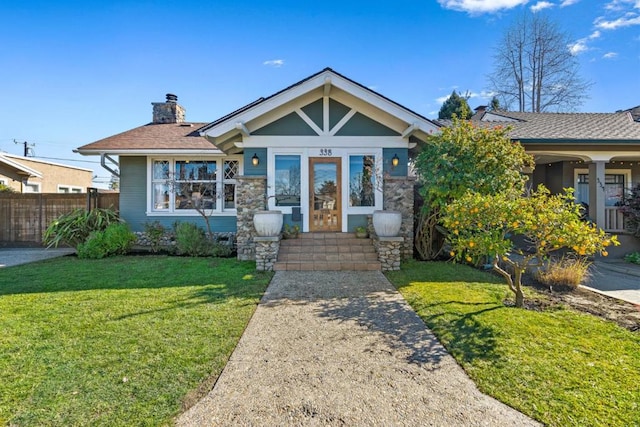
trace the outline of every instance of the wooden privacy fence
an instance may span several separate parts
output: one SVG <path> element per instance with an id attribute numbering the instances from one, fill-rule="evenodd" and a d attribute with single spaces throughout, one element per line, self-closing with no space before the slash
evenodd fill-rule
<path id="1" fill-rule="evenodd" d="M 0 193 L 0 240 L 3 244 L 12 243 L 41 243 L 43 233 L 51 222 L 60 215 L 68 213 L 77 208 L 91 208 L 95 207 L 119 209 L 119 193 L 105 193 L 91 192 L 89 193 L 67 193 L 63 194 L 51 193 L 22 194 L 10 193 Z"/>

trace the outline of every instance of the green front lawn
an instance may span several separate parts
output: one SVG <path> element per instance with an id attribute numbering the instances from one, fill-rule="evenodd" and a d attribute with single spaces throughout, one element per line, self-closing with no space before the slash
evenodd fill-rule
<path id="1" fill-rule="evenodd" d="M 113 258 L 100 260 L 81 260 L 69 257 L 15 267 L 0 269 L 0 425 L 168 425 L 189 401 L 193 401 L 209 387 L 224 367 L 270 279 L 270 274 L 255 272 L 255 263 L 234 260 L 146 256 Z"/>
<path id="2" fill-rule="evenodd" d="M 447 263 L 414 263 L 403 264 L 403 271 L 388 273 L 388 277 L 466 371 L 482 391 L 549 426 L 640 426 L 640 335 L 593 316 L 559 308 L 536 311 L 512 308 L 502 304 L 505 297 L 513 300 L 512 294 L 499 278 L 463 265 Z M 545 298 L 529 290 L 528 297 Z"/>

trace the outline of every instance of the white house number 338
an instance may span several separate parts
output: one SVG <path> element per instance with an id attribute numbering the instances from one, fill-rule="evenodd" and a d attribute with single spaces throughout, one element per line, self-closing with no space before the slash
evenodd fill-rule
<path id="1" fill-rule="evenodd" d="M 332 149 L 328 148 L 321 148 L 319 154 L 321 156 L 332 156 Z"/>

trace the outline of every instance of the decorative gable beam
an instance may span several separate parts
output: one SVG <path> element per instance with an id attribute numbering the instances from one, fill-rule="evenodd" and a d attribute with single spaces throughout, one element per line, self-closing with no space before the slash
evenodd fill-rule
<path id="1" fill-rule="evenodd" d="M 238 131 L 239 130 L 243 137 L 249 137 L 250 135 L 250 133 L 248 129 L 245 125 L 244 122 L 236 122 L 235 127 Z"/>
<path id="2" fill-rule="evenodd" d="M 326 76 L 324 80 L 323 96 L 325 97 L 329 97 L 330 96 L 331 88 L 332 81 L 330 76 Z"/>
<path id="3" fill-rule="evenodd" d="M 323 130 L 318 127 L 313 120 L 299 108 L 293 110 L 304 120 L 307 125 L 309 125 L 316 134 L 320 135 L 324 134 Z"/>
<path id="4" fill-rule="evenodd" d="M 357 112 L 355 109 L 351 109 L 334 127 L 334 128 L 330 130 L 329 134 L 330 136 L 334 136 Z"/>
<path id="5" fill-rule="evenodd" d="M 402 132 L 402 136 L 403 138 L 407 138 L 411 136 L 415 133 L 420 130 L 420 128 L 419 124 L 414 122 L 413 124 L 412 124 L 406 129 Z"/>

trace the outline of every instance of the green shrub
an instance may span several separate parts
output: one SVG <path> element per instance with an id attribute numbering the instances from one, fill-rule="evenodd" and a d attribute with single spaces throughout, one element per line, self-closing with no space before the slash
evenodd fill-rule
<path id="1" fill-rule="evenodd" d="M 127 224 L 121 223 L 115 223 L 110 225 L 103 231 L 94 231 L 85 242 L 78 245 L 77 250 L 77 254 L 79 258 L 88 259 L 98 259 L 110 256 L 126 254 L 137 239 L 134 233 L 131 232 Z"/>
<path id="2" fill-rule="evenodd" d="M 223 243 L 216 242 L 211 243 L 210 255 L 214 257 L 226 258 L 231 256 L 233 252 L 232 248 L 228 245 Z"/>
<path id="3" fill-rule="evenodd" d="M 537 280 L 544 284 L 557 287 L 575 289 L 586 279 L 590 276 L 589 268 L 591 264 L 586 258 L 582 257 L 577 258 L 569 256 L 563 256 L 563 258 L 551 260 L 545 270 L 539 270 L 536 274 Z"/>
<path id="4" fill-rule="evenodd" d="M 194 224 L 186 222 L 182 222 L 176 225 L 176 246 L 178 254 L 198 257 L 201 256 L 210 256 L 211 252 L 211 242 L 208 241 L 203 230 Z"/>
<path id="5" fill-rule="evenodd" d="M 162 238 L 167 230 L 165 228 L 159 221 L 155 221 L 150 223 L 145 223 L 144 226 L 145 233 L 150 243 L 151 247 L 151 251 L 155 253 L 159 251 Z"/>
<path id="6" fill-rule="evenodd" d="M 17 192 L 10 187 L 2 183 L 0 183 L 0 193 L 15 193 Z"/>
<path id="7" fill-rule="evenodd" d="M 49 247 L 58 247 L 59 244 L 66 244 L 70 246 L 75 247 L 86 241 L 92 232 L 105 230 L 109 225 L 120 222 L 119 216 L 116 211 L 109 209 L 101 209 L 97 208 L 90 211 L 78 208 L 67 214 L 62 215 L 56 219 L 48 226 L 43 235 L 43 242 Z"/>
<path id="8" fill-rule="evenodd" d="M 627 262 L 635 264 L 640 264 L 640 252 L 634 252 L 626 255 L 625 254 L 624 260 Z"/>

